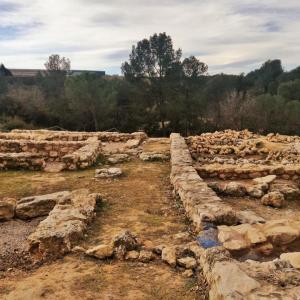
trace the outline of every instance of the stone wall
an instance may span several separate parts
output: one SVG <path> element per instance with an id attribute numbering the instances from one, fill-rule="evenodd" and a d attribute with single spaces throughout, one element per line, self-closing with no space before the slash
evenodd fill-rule
<path id="1" fill-rule="evenodd" d="M 99 154 L 101 151 L 101 142 L 94 138 L 90 138 L 83 142 L 70 142 L 48 141 L 19 140 L 0 140 L 0 170 L 16 169 L 43 170 L 47 163 L 56 162 L 60 162 L 65 164 L 62 169 L 74 170 L 79 168 L 83 169 L 95 163 Z"/>
<path id="2" fill-rule="evenodd" d="M 66 155 L 62 157 L 62 162 L 66 165 L 66 169 L 70 170 L 81 169 L 87 168 L 95 163 L 101 150 L 101 146 L 100 142 L 96 139 L 95 138 L 91 138 L 87 140 L 88 144 L 80 148 L 74 152 L 70 154 Z"/>
<path id="3" fill-rule="evenodd" d="M 79 142 L 54 141 L 50 141 L 42 140 L 44 141 L 34 140 L 6 140 L 0 139 L 0 153 L 19 153 L 23 152 L 36 154 L 45 157 L 49 158 L 50 160 L 54 160 L 65 155 L 73 152 L 77 150 L 87 143 L 83 141 Z"/>
<path id="4" fill-rule="evenodd" d="M 130 133 L 102 132 L 78 132 L 60 131 L 38 130 L 14 130 L 9 133 L 0 133 L 0 170 L 15 169 L 20 169 L 41 170 L 52 163 L 62 163 L 54 168 L 50 167 L 45 170 L 56 169 L 62 170 L 66 169 L 70 170 L 83 169 L 92 165 L 96 162 L 98 156 L 102 150 L 101 143 L 127 143 L 129 148 L 138 147 L 143 140 L 147 138 L 146 134 L 142 132 Z"/>
<path id="5" fill-rule="evenodd" d="M 107 132 L 86 132 L 64 131 L 38 130 L 14 130 L 8 133 L 0 133 L 0 139 L 11 139 L 15 140 L 19 139 L 26 140 L 36 140 L 59 141 L 84 141 L 90 138 L 96 138 L 102 142 L 125 142 L 132 139 L 144 140 L 148 136 L 143 132 L 129 133 Z"/>
<path id="6" fill-rule="evenodd" d="M 203 178 L 213 178 L 217 177 L 221 179 L 227 180 L 228 179 L 232 180 L 237 179 L 251 179 L 264 176 L 271 175 L 276 175 L 280 178 L 290 180 L 296 180 L 300 178 L 300 165 L 289 165 L 285 166 L 281 165 L 275 165 L 271 166 L 263 165 L 234 165 L 212 164 L 207 165 L 196 165 L 195 168 L 199 174 Z"/>
<path id="7" fill-rule="evenodd" d="M 44 158 L 39 155 L 31 153 L 27 153 L 21 152 L 23 153 L 0 153 L 0 170 L 18 169 L 22 169 L 37 170 L 35 171 L 41 170 L 45 167 L 46 163 Z"/>
<path id="8" fill-rule="evenodd" d="M 193 162 L 187 146 L 184 139 L 178 134 L 173 133 L 171 136 L 171 173 L 170 178 L 176 192 L 182 201 L 187 215 L 199 229 L 203 223 L 208 222 L 219 224 L 224 224 L 231 225 L 236 224 L 240 221 L 239 217 L 231 207 L 226 204 L 217 196 L 213 190 L 209 188 L 205 182 L 200 177 L 192 165 Z"/>

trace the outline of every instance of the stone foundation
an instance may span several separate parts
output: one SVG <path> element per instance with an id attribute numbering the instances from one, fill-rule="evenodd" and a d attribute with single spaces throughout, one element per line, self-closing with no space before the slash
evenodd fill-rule
<path id="1" fill-rule="evenodd" d="M 147 137 L 145 133 L 141 132 L 133 133 L 132 134 L 111 132 L 75 132 L 59 131 L 37 130 L 14 130 L 9 133 L 0 133 L 0 170 L 17 169 L 42 170 L 70 170 L 83 169 L 95 164 L 99 155 L 102 151 L 101 142 L 110 143 L 124 143 L 130 148 L 138 147 L 143 140 Z"/>
<path id="2" fill-rule="evenodd" d="M 204 222 L 209 222 L 216 224 L 224 224 L 231 225 L 241 223 L 241 218 L 230 206 L 225 203 L 217 196 L 213 190 L 209 188 L 205 182 L 201 179 L 192 165 L 193 162 L 187 146 L 184 139 L 178 134 L 171 134 L 171 173 L 170 177 L 175 191 L 179 196 L 183 203 L 187 215 L 199 229 Z"/>

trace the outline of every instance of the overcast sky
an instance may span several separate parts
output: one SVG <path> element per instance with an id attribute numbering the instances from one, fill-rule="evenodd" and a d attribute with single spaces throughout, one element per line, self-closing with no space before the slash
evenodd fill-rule
<path id="1" fill-rule="evenodd" d="M 132 45 L 156 32 L 165 32 L 172 36 L 175 46 L 183 49 L 183 56 L 194 55 L 209 65 L 209 73 L 213 74 L 218 72 L 235 73 L 247 72 L 258 67 L 265 60 L 281 58 L 286 71 L 300 65 L 300 0 L 158 0 L 0 0 L 0 60 L 9 68 L 43 68 L 48 56 L 54 53 L 71 58 L 72 69 L 87 69 L 104 70 L 109 74 L 120 74 L 120 64 L 127 59 Z"/>

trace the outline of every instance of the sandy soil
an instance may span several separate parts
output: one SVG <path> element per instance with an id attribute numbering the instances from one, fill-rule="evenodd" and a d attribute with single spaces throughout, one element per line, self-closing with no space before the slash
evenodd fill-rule
<path id="1" fill-rule="evenodd" d="M 46 193 L 69 189 L 68 190 L 85 187 L 92 191 L 101 193 L 105 201 L 102 208 L 97 212 L 97 217 L 89 229 L 84 240 L 79 243 L 81 246 L 88 247 L 108 241 L 116 234 L 127 228 L 144 240 L 149 240 L 155 244 L 180 244 L 194 239 L 191 235 L 187 240 L 176 239 L 175 234 L 188 231 L 190 225 L 172 198 L 169 182 L 169 174 L 170 168 L 168 163 L 147 163 L 136 160 L 131 162 L 120 165 L 125 175 L 118 180 L 93 180 L 94 168 L 79 172 L 67 172 L 56 175 L 32 172 L 8 172 L 0 174 L 1 179 L 5 180 L 7 184 L 5 189 L 0 189 L 10 196 L 25 196 L 40 193 Z M 160 261 L 155 261 L 148 264 L 113 261 L 103 262 L 78 255 L 69 255 L 63 259 L 43 266 L 39 269 L 20 273 L 12 271 L 4 273 L 0 282 L 0 299 L 10 300 L 45 299 L 207 299 L 207 292 L 205 282 L 200 287 L 198 281 L 203 282 L 203 278 L 187 278 L 182 275 L 182 270 L 174 270 Z M 60 179 L 48 186 L 47 179 L 50 175 Z"/>

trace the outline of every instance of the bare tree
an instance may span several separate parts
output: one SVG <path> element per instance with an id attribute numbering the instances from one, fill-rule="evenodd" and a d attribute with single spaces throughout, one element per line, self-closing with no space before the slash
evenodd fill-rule
<path id="1" fill-rule="evenodd" d="M 56 54 L 52 54 L 54 55 L 49 56 L 48 60 L 45 64 L 47 71 L 62 71 L 66 72 L 70 71 L 71 65 L 71 63 L 69 59 L 64 57 L 60 57 L 60 55 Z"/>

